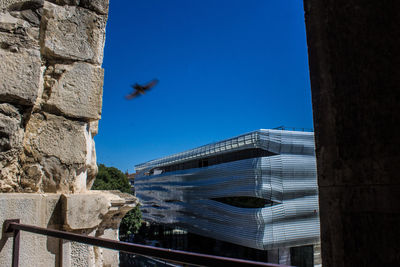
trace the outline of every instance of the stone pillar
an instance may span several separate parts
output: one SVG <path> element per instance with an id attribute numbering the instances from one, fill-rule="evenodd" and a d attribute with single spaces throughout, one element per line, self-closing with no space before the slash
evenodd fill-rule
<path id="1" fill-rule="evenodd" d="M 0 2 L 0 74 L 2 79 L 0 90 L 0 192 L 32 192 L 75 193 L 84 192 L 91 187 L 97 171 L 95 149 L 93 138 L 97 133 L 97 128 L 101 113 L 103 77 L 102 61 L 108 6 L 108 1 L 39 1 L 25 1 L 12 0 Z"/>
<path id="2" fill-rule="evenodd" d="M 136 200 L 132 196 L 103 192 L 90 192 L 97 170 L 94 137 L 98 130 L 98 121 L 101 115 L 103 76 L 105 71 L 101 68 L 108 8 L 108 0 L 1 0 L 0 6 L 0 226 L 7 219 L 20 218 L 22 223 L 118 239 L 118 228 L 120 221 L 127 211 L 136 205 Z M 26 233 L 21 234 L 21 266 L 27 266 L 32 262 L 39 266 L 117 266 L 119 253 L 67 242 L 60 245 L 58 240 Z M 11 259 L 10 248 L 12 241 L 2 238 L 0 242 L 0 266 L 9 266 Z"/>
<path id="3" fill-rule="evenodd" d="M 361 0 L 304 0 L 308 46 L 315 132 L 320 205 L 322 264 L 325 267 L 334 266 L 396 266 L 400 261 L 400 190 L 398 164 L 400 163 L 400 143 L 397 128 L 400 121 L 399 103 L 400 97 L 400 18 L 399 14 L 400 2 L 393 0 L 383 1 Z"/>

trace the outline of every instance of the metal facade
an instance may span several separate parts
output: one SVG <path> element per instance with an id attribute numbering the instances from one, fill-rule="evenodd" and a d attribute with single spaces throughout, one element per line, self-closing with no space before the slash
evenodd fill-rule
<path id="1" fill-rule="evenodd" d="M 144 219 L 173 226 L 178 226 L 201 235 L 257 249 L 265 249 L 317 243 L 319 239 L 318 193 L 314 147 L 314 135 L 310 132 L 302 132 L 278 130 L 260 130 L 152 161 L 136 166 L 138 173 L 135 179 L 136 196 L 140 199 Z M 250 148 L 260 148 L 275 154 L 270 156 L 245 159 L 209 166 L 149 175 L 149 171 L 165 166 L 201 159 L 234 151 L 239 151 Z M 244 196 L 266 199 L 270 204 L 261 208 L 241 208 L 222 203 L 213 199 L 225 197 L 241 197 Z"/>

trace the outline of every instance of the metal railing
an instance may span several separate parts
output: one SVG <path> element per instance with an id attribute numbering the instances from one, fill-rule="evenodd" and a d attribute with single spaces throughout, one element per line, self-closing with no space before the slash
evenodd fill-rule
<path id="1" fill-rule="evenodd" d="M 260 262 L 209 255 L 169 249 L 154 247 L 102 238 L 95 237 L 72 233 L 58 230 L 43 228 L 31 225 L 21 224 L 19 219 L 14 219 L 12 220 L 6 220 L 3 225 L 4 233 L 9 234 L 13 234 L 13 244 L 12 267 L 18 267 L 19 261 L 20 231 L 24 231 L 28 232 L 77 242 L 85 244 L 139 255 L 152 257 L 180 264 L 186 264 L 198 266 L 256 266 L 279 267 L 283 267 L 286 265 L 282 265 Z"/>
<path id="2" fill-rule="evenodd" d="M 281 125 L 282 126 L 279 126 L 271 129 L 278 130 L 290 130 L 295 131 L 310 132 L 314 132 L 314 129 L 312 128 L 297 127 L 293 127 Z"/>

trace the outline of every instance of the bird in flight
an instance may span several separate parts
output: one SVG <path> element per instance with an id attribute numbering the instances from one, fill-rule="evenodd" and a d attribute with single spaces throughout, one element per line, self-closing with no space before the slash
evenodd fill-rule
<path id="1" fill-rule="evenodd" d="M 137 83 L 131 86 L 134 90 L 133 92 L 128 95 L 125 96 L 126 99 L 129 100 L 144 94 L 156 85 L 157 85 L 158 81 L 159 80 L 155 79 L 143 85 L 141 85 Z"/>

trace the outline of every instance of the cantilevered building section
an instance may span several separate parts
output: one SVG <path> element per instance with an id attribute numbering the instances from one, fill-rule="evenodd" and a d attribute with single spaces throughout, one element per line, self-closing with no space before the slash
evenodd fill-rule
<path id="1" fill-rule="evenodd" d="M 319 241 L 318 193 L 314 147 L 314 136 L 312 132 L 304 132 L 262 129 L 233 138 L 141 164 L 136 166 L 138 173 L 135 179 L 136 193 L 142 204 L 143 218 L 157 223 L 184 228 L 193 233 L 253 248 L 267 250 L 275 248 L 314 244 Z"/>

